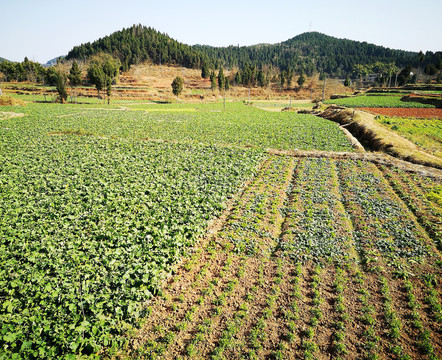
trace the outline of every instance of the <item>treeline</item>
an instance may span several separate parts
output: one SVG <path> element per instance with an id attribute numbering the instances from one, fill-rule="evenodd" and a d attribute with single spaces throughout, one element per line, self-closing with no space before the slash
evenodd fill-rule
<path id="1" fill-rule="evenodd" d="M 29 60 L 26 56 L 23 62 L 13 62 L 6 60 L 0 62 L 0 71 L 3 75 L 3 80 L 8 82 L 11 81 L 15 81 L 19 82 L 24 81 L 36 82 L 40 83 L 44 82 L 48 75 L 47 69 L 40 64 Z"/>
<path id="2" fill-rule="evenodd" d="M 66 56 L 66 60 L 75 59 L 84 61 L 93 55 L 104 52 L 110 54 L 115 58 L 119 59 L 122 71 L 128 70 L 130 66 L 144 61 L 149 60 L 155 64 L 175 64 L 190 68 L 201 68 L 203 63 L 208 61 L 205 54 L 189 46 L 181 43 L 171 38 L 166 34 L 161 33 L 152 28 L 139 25 L 133 25 L 132 27 L 118 31 L 110 35 L 93 42 L 74 47 Z"/>
<path id="3" fill-rule="evenodd" d="M 316 73 L 324 73 L 328 76 L 343 78 L 352 73 L 357 64 L 370 65 L 377 63 L 393 64 L 400 69 L 408 65 L 414 68 L 421 67 L 429 73 L 439 71 L 442 67 L 442 52 L 421 54 L 399 50 L 394 50 L 368 43 L 336 38 L 316 32 L 305 33 L 283 42 L 276 44 L 265 44 L 250 46 L 241 46 L 215 47 L 203 45 L 188 46 L 172 39 L 167 35 L 150 28 L 140 25 L 133 25 L 132 27 L 119 31 L 93 42 L 74 47 L 66 56 L 67 60 L 71 59 L 84 60 L 95 54 L 103 52 L 111 54 L 121 62 L 121 70 L 125 71 L 132 65 L 148 60 L 156 64 L 175 64 L 190 68 L 201 68 L 205 66 L 211 69 L 217 70 L 221 68 L 236 68 L 246 72 L 251 69 L 262 69 L 270 67 L 276 68 L 280 71 L 294 71 L 298 76 L 302 73 L 310 76 Z"/>
<path id="4" fill-rule="evenodd" d="M 343 78 L 348 74 L 352 73 L 357 64 L 370 65 L 377 63 L 391 63 L 400 68 L 410 65 L 414 67 L 422 66 L 430 68 L 434 71 L 442 68 L 442 52 L 427 52 L 422 62 L 417 53 L 390 49 L 372 44 L 344 39 L 339 39 L 316 32 L 308 32 L 281 43 L 269 45 L 265 44 L 261 45 L 239 47 L 239 46 L 220 47 L 202 46 L 198 45 L 193 47 L 204 53 L 210 59 L 215 59 L 211 65 L 215 68 L 222 66 L 231 68 L 236 67 L 242 70 L 246 66 L 254 66 L 260 68 L 267 66 L 277 67 L 282 71 L 289 71 L 294 69 L 298 74 L 302 71 L 309 76 L 315 73 L 325 73 L 329 76 Z"/>

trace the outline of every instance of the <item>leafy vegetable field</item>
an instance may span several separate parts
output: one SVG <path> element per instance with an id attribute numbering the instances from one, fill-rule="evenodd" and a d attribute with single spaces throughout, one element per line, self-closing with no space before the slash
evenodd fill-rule
<path id="1" fill-rule="evenodd" d="M 31 114 L 24 122 L 22 126 L 29 126 L 32 122 L 33 130 L 43 134 L 54 134 L 73 133 L 96 136 L 168 141 L 247 147 L 282 149 L 287 150 L 299 149 L 303 150 L 352 151 L 351 143 L 334 123 L 315 116 L 285 112 L 268 112 L 238 103 L 226 104 L 226 112 L 222 110 L 222 104 L 195 105 L 185 104 L 142 104 L 128 105 L 123 109 L 118 108 L 102 109 L 98 105 L 85 108 L 78 108 L 74 106 L 55 106 L 29 105 L 21 111 Z"/>
<path id="2" fill-rule="evenodd" d="M 351 151 L 350 143 L 335 124 L 312 116 L 267 112 L 240 104 L 230 104 L 224 113 L 220 104 L 195 107 L 188 105 L 129 104 L 125 107 L 29 105 L 20 109 L 9 107 L 5 111 L 20 111 L 25 116 L 0 118 L 0 359 L 105 358 L 113 357 L 132 358 L 335 358 L 353 356 L 363 358 L 438 358 L 442 352 L 441 336 L 440 179 L 409 174 L 393 167 L 379 166 L 367 161 L 268 155 L 263 149 L 313 149 L 333 151 Z M 221 215 L 217 229 L 207 235 L 209 221 Z"/>
<path id="3" fill-rule="evenodd" d="M 348 107 L 356 108 L 360 107 L 375 108 L 382 107 L 389 108 L 433 108 L 436 106 L 429 104 L 425 104 L 414 101 L 403 101 L 401 96 L 373 95 L 366 95 L 362 96 L 358 96 L 338 99 L 328 100 L 323 103 L 328 104 L 334 104 L 343 106 Z"/>

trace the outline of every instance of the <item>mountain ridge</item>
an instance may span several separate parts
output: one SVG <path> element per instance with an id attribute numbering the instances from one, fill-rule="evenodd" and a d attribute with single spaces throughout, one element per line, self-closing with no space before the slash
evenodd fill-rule
<path id="1" fill-rule="evenodd" d="M 179 42 L 166 34 L 139 24 L 113 33 L 97 40 L 76 46 L 66 55 L 66 59 L 85 59 L 99 52 L 107 52 L 119 58 L 122 64 L 122 70 L 126 70 L 132 65 L 147 60 L 157 64 L 166 63 L 179 65 L 191 68 L 200 68 L 205 64 L 214 69 L 221 67 L 235 68 L 243 68 L 247 66 L 254 66 L 259 68 L 270 66 L 285 70 L 291 69 L 297 72 L 304 72 L 310 75 L 315 72 L 323 72 L 341 77 L 351 72 L 356 64 L 369 65 L 376 62 L 393 63 L 400 68 L 409 65 L 415 67 L 429 63 L 441 63 L 441 52 L 427 52 L 423 63 L 418 61 L 418 53 L 409 51 L 392 49 L 370 43 L 338 38 L 318 32 L 306 32 L 279 43 L 271 44 L 259 44 L 247 46 L 238 46 L 216 47 L 208 45 L 189 45 Z"/>

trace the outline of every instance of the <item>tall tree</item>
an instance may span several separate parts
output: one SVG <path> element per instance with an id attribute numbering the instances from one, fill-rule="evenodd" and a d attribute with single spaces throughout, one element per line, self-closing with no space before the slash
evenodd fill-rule
<path id="1" fill-rule="evenodd" d="M 280 86 L 283 87 L 284 87 L 285 81 L 285 77 L 284 72 L 280 72 L 279 77 Z"/>
<path id="2" fill-rule="evenodd" d="M 236 85 L 240 85 L 242 82 L 241 73 L 238 71 L 235 75 L 234 80 Z"/>
<path id="3" fill-rule="evenodd" d="M 302 88 L 304 83 L 305 83 L 306 79 L 306 78 L 303 71 L 301 71 L 300 75 L 297 80 L 298 85 Z"/>
<path id="4" fill-rule="evenodd" d="M 70 84 L 75 90 L 75 102 L 77 102 L 77 96 L 76 87 L 81 84 L 81 71 L 79 67 L 77 62 L 74 60 L 68 76 Z"/>
<path id="5" fill-rule="evenodd" d="M 210 75 L 209 69 L 207 64 L 205 62 L 202 67 L 201 76 L 201 77 L 205 79 L 209 77 Z"/>
<path id="6" fill-rule="evenodd" d="M 58 97 L 57 100 L 61 103 L 65 103 L 67 99 L 68 95 L 66 91 L 66 85 L 67 79 L 66 75 L 60 72 L 56 72 L 56 89 L 58 93 Z"/>
<path id="7" fill-rule="evenodd" d="M 266 86 L 266 79 L 263 71 L 261 69 L 258 71 L 257 78 L 258 86 L 262 87 Z"/>
<path id="8" fill-rule="evenodd" d="M 223 90 L 225 87 L 225 77 L 223 72 L 223 68 L 221 67 L 218 74 L 218 86 L 220 90 Z"/>
<path id="9" fill-rule="evenodd" d="M 214 91 L 216 89 L 217 85 L 215 72 L 212 69 L 210 76 L 211 86 L 211 90 Z"/>

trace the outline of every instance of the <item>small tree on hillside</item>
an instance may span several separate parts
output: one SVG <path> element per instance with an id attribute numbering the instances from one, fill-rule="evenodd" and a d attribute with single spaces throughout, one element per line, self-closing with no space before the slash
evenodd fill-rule
<path id="1" fill-rule="evenodd" d="M 178 97 L 181 93 L 183 89 L 183 78 L 180 77 L 180 76 L 176 76 L 171 85 L 172 86 L 172 90 L 174 95 L 177 96 L 177 100 L 178 102 Z"/>
<path id="2" fill-rule="evenodd" d="M 225 89 L 228 90 L 230 89 L 230 85 L 229 78 L 226 77 L 225 80 Z"/>
<path id="3" fill-rule="evenodd" d="M 302 87 L 304 84 L 306 80 L 306 78 L 302 70 L 300 74 L 300 75 L 297 80 L 298 85 L 302 88 Z"/>
<path id="4" fill-rule="evenodd" d="M 95 85 L 99 94 L 101 90 L 106 90 L 108 97 L 108 103 L 110 103 L 110 97 L 112 84 L 115 82 L 118 76 L 118 72 L 120 67 L 120 61 L 115 59 L 111 56 L 107 54 L 101 54 L 94 57 L 91 61 L 88 70 L 88 77 L 90 82 Z"/>
<path id="5" fill-rule="evenodd" d="M 218 86 L 220 90 L 223 90 L 225 87 L 225 75 L 224 77 L 222 66 L 219 71 L 218 78 Z"/>
<path id="6" fill-rule="evenodd" d="M 61 103 L 65 103 L 67 99 L 68 95 L 66 91 L 66 85 L 67 79 L 66 75 L 60 72 L 56 72 L 56 89 L 58 93 L 57 101 Z"/>
<path id="7" fill-rule="evenodd" d="M 285 77 L 284 72 L 280 72 L 279 77 L 280 86 L 283 87 L 284 87 L 285 81 Z"/>
<path id="8" fill-rule="evenodd" d="M 209 77 L 210 75 L 209 69 L 206 63 L 204 63 L 202 67 L 201 77 L 205 79 Z"/>
<path id="9" fill-rule="evenodd" d="M 75 88 L 75 102 L 77 102 L 77 98 L 76 87 L 81 84 L 81 71 L 76 61 L 74 59 L 72 66 L 70 70 L 70 74 L 68 76 L 70 83 L 73 88 Z"/>
<path id="10" fill-rule="evenodd" d="M 238 71 L 235 75 L 234 80 L 236 85 L 238 85 L 242 83 L 242 80 L 240 72 Z"/>
<path id="11" fill-rule="evenodd" d="M 211 90 L 213 91 L 215 90 L 217 85 L 215 72 L 213 70 L 210 75 L 211 85 Z"/>

